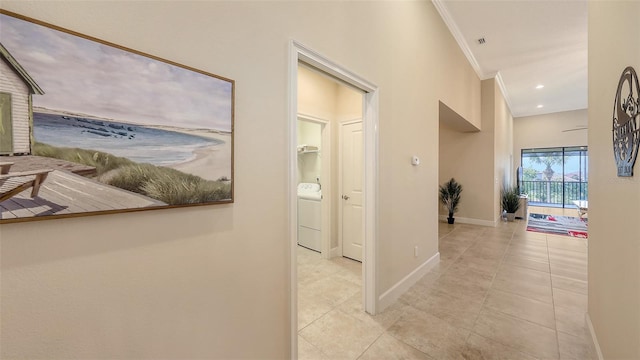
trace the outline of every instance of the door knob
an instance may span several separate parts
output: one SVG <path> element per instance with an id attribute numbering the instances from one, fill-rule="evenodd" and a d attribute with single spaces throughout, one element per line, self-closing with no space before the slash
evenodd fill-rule
<path id="1" fill-rule="evenodd" d="M 346 195 L 342 195 L 342 197 L 344 200 L 348 200 L 350 197 Z"/>

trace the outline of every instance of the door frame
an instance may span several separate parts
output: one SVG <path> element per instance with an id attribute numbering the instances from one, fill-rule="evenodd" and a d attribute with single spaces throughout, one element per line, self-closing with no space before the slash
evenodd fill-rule
<path id="1" fill-rule="evenodd" d="M 339 256 L 344 256 L 343 247 L 343 204 L 341 196 L 343 195 L 343 160 L 342 156 L 343 152 L 343 143 L 344 139 L 342 131 L 343 130 L 343 126 L 356 123 L 361 122 L 363 123 L 363 131 L 364 129 L 364 124 L 362 117 L 357 119 L 347 120 L 339 123 L 339 127 L 338 134 L 339 140 L 338 171 L 338 192 L 336 195 L 336 201 L 338 201 L 338 252 Z M 366 161 L 365 164 L 366 167 Z"/>
<path id="2" fill-rule="evenodd" d="M 297 121 L 298 115 L 297 102 L 298 64 L 301 62 L 328 74 L 364 92 L 363 110 L 364 154 L 365 169 L 364 180 L 364 194 L 363 205 L 365 209 L 364 227 L 363 288 L 363 300 L 365 312 L 375 315 L 377 302 L 376 295 L 376 251 L 378 207 L 378 126 L 379 90 L 377 86 L 325 57 L 297 41 L 291 40 L 289 44 L 288 125 L 288 153 L 289 170 L 288 189 L 289 217 L 288 221 L 290 252 L 289 260 L 290 276 L 290 298 L 291 358 L 297 358 L 297 194 L 296 186 L 297 170 Z"/>

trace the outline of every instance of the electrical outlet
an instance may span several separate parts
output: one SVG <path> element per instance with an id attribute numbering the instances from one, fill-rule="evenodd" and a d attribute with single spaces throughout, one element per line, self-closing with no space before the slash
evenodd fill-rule
<path id="1" fill-rule="evenodd" d="M 418 246 L 415 246 L 414 249 L 414 257 L 418 257 Z"/>

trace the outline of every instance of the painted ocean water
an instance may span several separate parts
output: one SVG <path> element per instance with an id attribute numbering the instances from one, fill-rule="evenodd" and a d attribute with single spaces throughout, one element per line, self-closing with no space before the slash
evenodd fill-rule
<path id="1" fill-rule="evenodd" d="M 127 158 L 138 163 L 149 163 L 154 165 L 165 166 L 195 159 L 194 151 L 199 148 L 221 144 L 221 141 L 187 134 L 119 122 L 89 119 L 73 116 L 67 116 L 34 112 L 34 136 L 36 141 L 59 147 L 75 147 L 100 151 Z"/>

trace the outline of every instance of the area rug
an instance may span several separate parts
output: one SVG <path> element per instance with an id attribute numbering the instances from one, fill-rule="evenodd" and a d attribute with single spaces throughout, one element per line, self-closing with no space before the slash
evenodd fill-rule
<path id="1" fill-rule="evenodd" d="M 532 213 L 529 214 L 527 231 L 553 234 L 569 236 L 581 238 L 588 238 L 587 225 L 587 219 L 581 219 L 577 217 L 560 216 Z"/>

